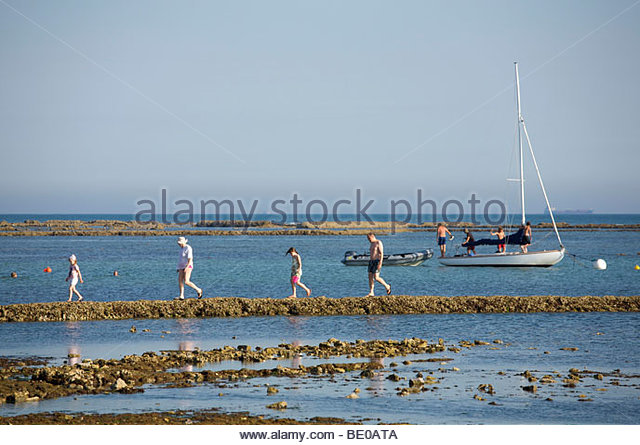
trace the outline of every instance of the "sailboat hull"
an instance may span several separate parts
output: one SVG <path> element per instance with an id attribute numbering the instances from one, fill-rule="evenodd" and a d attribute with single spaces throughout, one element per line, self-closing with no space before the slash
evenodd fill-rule
<path id="1" fill-rule="evenodd" d="M 549 267 L 555 265 L 564 258 L 565 248 L 557 250 L 541 251 L 524 253 L 518 252 L 513 252 L 471 256 L 465 255 L 441 258 L 438 260 L 442 264 L 448 266 L 503 267 Z"/>

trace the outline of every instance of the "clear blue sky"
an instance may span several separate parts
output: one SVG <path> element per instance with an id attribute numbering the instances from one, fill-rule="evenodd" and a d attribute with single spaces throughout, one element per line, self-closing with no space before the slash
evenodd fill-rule
<path id="1" fill-rule="evenodd" d="M 474 192 L 483 200 L 518 196 L 505 178 L 512 177 L 515 122 L 513 61 L 520 62 L 523 112 L 553 205 L 559 208 L 592 208 L 599 212 L 640 212 L 638 169 L 640 165 L 640 3 L 630 0 L 590 1 L 246 1 L 0 1 L 0 212 L 135 212 L 137 199 L 158 199 L 161 187 L 167 187 L 171 199 L 289 199 L 294 191 L 306 200 L 352 198 L 356 187 L 378 201 L 415 196 L 415 190 L 422 187 L 425 196 L 440 201 L 451 198 L 465 200 Z M 541 211 L 544 205 L 531 169 L 527 166 L 527 195 L 532 211 Z"/>

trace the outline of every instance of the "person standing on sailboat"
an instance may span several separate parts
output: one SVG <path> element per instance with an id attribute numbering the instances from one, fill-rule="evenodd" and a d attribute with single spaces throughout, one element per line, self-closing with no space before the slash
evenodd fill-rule
<path id="1" fill-rule="evenodd" d="M 446 248 L 446 242 L 447 240 L 446 235 L 447 233 L 452 240 L 453 236 L 444 223 L 438 223 L 437 228 L 437 242 L 440 248 L 441 254 L 441 258 L 445 258 Z"/>
<path id="2" fill-rule="evenodd" d="M 370 243 L 370 258 L 368 266 L 369 292 L 366 297 L 374 297 L 374 289 L 375 281 L 380 282 L 385 288 L 388 296 L 391 292 L 391 286 L 384 281 L 380 276 L 380 272 L 382 265 L 384 253 L 383 250 L 383 243 L 376 238 L 375 234 L 370 232 L 367 236 L 368 240 Z"/>
<path id="3" fill-rule="evenodd" d="M 524 226 L 524 231 L 521 242 L 521 250 L 524 254 L 528 252 L 528 247 L 531 243 L 531 236 L 532 234 L 531 225 L 529 221 L 527 221 L 525 227 Z"/>
<path id="4" fill-rule="evenodd" d="M 504 231 L 502 226 L 499 226 L 497 232 L 490 232 L 492 236 L 497 236 L 499 241 L 498 248 L 498 253 L 505 253 L 505 236 Z"/>
<path id="5" fill-rule="evenodd" d="M 464 231 L 466 238 L 462 245 L 468 244 L 467 248 L 467 255 L 471 256 L 476 255 L 474 242 L 475 242 L 473 235 L 469 230 L 469 229 L 465 228 Z"/>

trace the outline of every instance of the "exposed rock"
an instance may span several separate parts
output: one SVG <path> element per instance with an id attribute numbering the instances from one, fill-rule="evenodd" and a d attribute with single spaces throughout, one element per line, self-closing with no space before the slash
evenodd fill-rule
<path id="1" fill-rule="evenodd" d="M 365 378 L 372 378 L 377 374 L 373 371 L 368 369 L 366 370 L 365 370 L 360 373 L 360 377 Z"/>
<path id="2" fill-rule="evenodd" d="M 17 403 L 25 402 L 29 399 L 29 395 L 28 391 L 16 391 L 6 396 L 6 402 L 14 404 Z"/>
<path id="3" fill-rule="evenodd" d="M 0 306 L 0 322 L 62 321 L 171 318 L 231 317 L 289 315 L 293 314 L 309 316 L 328 315 L 397 314 L 444 313 L 503 313 L 508 307 L 510 312 L 556 312 L 623 311 L 640 312 L 640 296 L 622 297 L 605 296 L 601 297 L 509 296 L 478 297 L 474 296 L 443 297 L 433 296 L 387 296 L 376 298 L 376 304 L 371 304 L 371 300 L 357 297 L 288 299 L 219 297 L 193 301 L 188 304 L 177 304 L 173 301 L 151 300 L 96 302 L 85 301 L 82 305 L 62 302 L 18 304 Z M 452 352 L 487 343 L 478 340 L 474 342 L 461 341 L 459 347 L 449 346 Z M 567 351 L 577 351 L 575 347 L 560 348 Z M 444 348 L 440 343 L 430 346 Z"/>
<path id="4" fill-rule="evenodd" d="M 556 380 L 553 379 L 553 376 L 549 375 L 545 375 L 540 379 L 540 383 L 543 384 L 549 384 L 556 383 Z"/>
<path id="5" fill-rule="evenodd" d="M 482 392 L 493 395 L 495 392 L 494 387 L 490 384 L 480 384 L 477 389 Z"/>
<path id="6" fill-rule="evenodd" d="M 123 379 L 119 378 L 118 378 L 111 387 L 113 390 L 118 391 L 125 389 L 128 385 L 127 384 Z"/>
<path id="7" fill-rule="evenodd" d="M 279 410 L 283 410 L 287 409 L 287 405 L 288 406 L 286 401 L 282 401 L 267 405 L 266 407 L 270 409 Z"/>

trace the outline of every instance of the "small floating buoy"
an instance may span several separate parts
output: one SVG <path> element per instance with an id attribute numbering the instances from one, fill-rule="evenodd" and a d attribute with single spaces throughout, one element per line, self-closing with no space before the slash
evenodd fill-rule
<path id="1" fill-rule="evenodd" d="M 597 259 L 592 263 L 595 270 L 604 270 L 607 268 L 607 264 L 605 260 L 601 259 Z"/>
<path id="2" fill-rule="evenodd" d="M 43 270 L 43 272 L 47 273 L 51 273 L 52 271 L 53 270 L 49 267 L 45 267 Z"/>
<path id="3" fill-rule="evenodd" d="M 635 265 L 635 270 L 640 270 L 640 265 L 635 264 L 637 265 Z"/>

